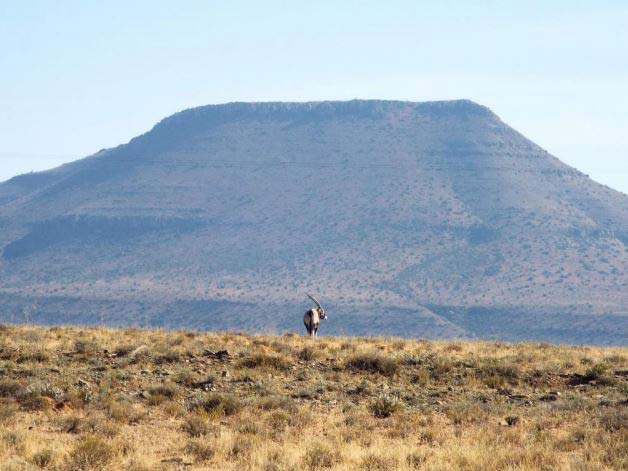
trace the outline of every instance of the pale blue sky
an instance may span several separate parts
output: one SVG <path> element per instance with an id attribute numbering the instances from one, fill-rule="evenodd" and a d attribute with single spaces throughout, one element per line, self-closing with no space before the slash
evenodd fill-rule
<path id="1" fill-rule="evenodd" d="M 502 119 L 564 161 L 605 184 L 628 193 L 628 1 L 395 1 L 113 1 L 0 1 L 0 181 L 26 171 L 48 168 L 127 141 L 168 115 L 188 107 L 233 101 L 306 100 L 367 98 L 422 100 L 468 98 L 492 108 Z"/>

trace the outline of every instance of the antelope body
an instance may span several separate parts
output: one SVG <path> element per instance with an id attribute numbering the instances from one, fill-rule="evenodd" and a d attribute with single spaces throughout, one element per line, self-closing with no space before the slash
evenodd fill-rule
<path id="1" fill-rule="evenodd" d="M 325 320 L 327 317 L 324 309 L 321 305 L 315 298 L 310 295 L 306 293 L 306 294 L 317 306 L 305 312 L 303 319 L 306 328 L 310 338 L 316 338 L 319 325 L 321 320 Z"/>

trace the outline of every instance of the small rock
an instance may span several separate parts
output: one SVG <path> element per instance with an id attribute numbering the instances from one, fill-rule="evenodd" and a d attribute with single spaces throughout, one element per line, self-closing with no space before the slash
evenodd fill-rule
<path id="1" fill-rule="evenodd" d="M 223 370 L 221 374 L 223 378 L 228 378 L 230 375 L 228 370 Z"/>

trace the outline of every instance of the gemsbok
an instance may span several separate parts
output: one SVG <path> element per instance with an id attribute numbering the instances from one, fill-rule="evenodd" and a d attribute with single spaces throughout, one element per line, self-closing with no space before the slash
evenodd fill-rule
<path id="1" fill-rule="evenodd" d="M 307 293 L 306 294 L 317 306 L 305 312 L 303 320 L 308 333 L 311 338 L 316 338 L 319 325 L 321 320 L 325 320 L 327 317 L 324 309 L 318 301 L 314 297 Z"/>

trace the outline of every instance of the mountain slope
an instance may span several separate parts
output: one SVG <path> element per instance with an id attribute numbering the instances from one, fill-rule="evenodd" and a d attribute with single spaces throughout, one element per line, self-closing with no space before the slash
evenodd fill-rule
<path id="1" fill-rule="evenodd" d="M 489 109 L 467 101 L 417 103 L 357 100 L 348 102 L 290 103 L 239 103 L 202 107 L 174 114 L 131 142 L 49 172 L 21 176 L 0 185 L 1 289 L 12 317 L 19 319 L 27 305 L 43 321 L 87 321 L 86 310 L 111 322 L 111 313 L 102 303 L 121 303 L 127 313 L 115 322 L 247 328 L 299 329 L 304 290 L 316 291 L 337 314 L 327 330 L 390 334 L 481 337 L 487 335 L 515 339 L 531 337 L 575 342 L 620 343 L 628 337 L 628 197 L 596 183 L 556 159 L 499 120 Z M 210 305 L 198 315 L 179 313 L 183 301 Z M 78 303 L 74 318 L 50 307 L 64 300 Z"/>

